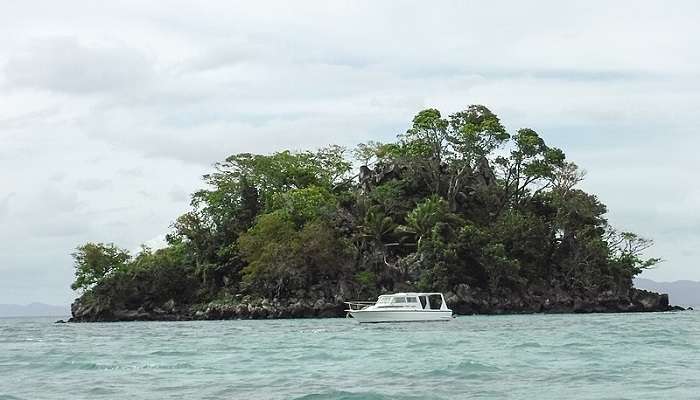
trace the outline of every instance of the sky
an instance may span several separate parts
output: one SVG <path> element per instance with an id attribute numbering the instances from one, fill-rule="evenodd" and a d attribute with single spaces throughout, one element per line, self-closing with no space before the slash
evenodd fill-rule
<path id="1" fill-rule="evenodd" d="M 582 188 L 596 194 L 608 207 L 610 224 L 655 240 L 656 246 L 648 253 L 666 261 L 641 276 L 657 280 L 700 279 L 700 186 L 698 182 L 700 137 L 696 131 L 700 125 L 700 2 L 574 1 L 483 1 L 221 2 L 143 1 L 96 2 L 0 0 L 0 303 L 70 303 L 77 295 L 68 288 L 73 279 L 71 252 L 85 241 L 112 242 L 131 250 L 143 243 L 158 245 L 174 219 L 188 209 L 189 194 L 203 186 L 200 176 L 212 170 L 212 164 L 234 153 L 314 148 L 334 143 L 350 147 L 369 140 L 392 141 L 421 109 L 435 107 L 448 114 L 478 103 L 488 106 L 511 131 L 529 126 L 588 172 Z"/>

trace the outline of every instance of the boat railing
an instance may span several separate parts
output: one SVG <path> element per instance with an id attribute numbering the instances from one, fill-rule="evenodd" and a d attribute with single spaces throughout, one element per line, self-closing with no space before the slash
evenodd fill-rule
<path id="1" fill-rule="evenodd" d="M 348 305 L 348 310 L 350 311 L 361 310 L 368 307 L 376 304 L 376 302 L 368 301 L 349 301 L 343 303 Z"/>

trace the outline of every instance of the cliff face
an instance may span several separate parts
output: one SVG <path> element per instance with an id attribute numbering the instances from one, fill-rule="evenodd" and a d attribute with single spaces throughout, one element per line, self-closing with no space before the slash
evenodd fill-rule
<path id="1" fill-rule="evenodd" d="M 338 298 L 292 299 L 285 301 L 262 299 L 253 299 L 246 296 L 226 303 L 215 303 L 195 305 L 178 305 L 172 300 L 158 306 L 154 305 L 142 306 L 137 309 L 118 309 L 106 308 L 78 299 L 73 303 L 71 322 L 100 322 L 154 320 L 159 321 L 239 319 L 308 318 L 345 317 L 343 300 Z M 553 291 L 545 293 L 511 294 L 504 293 L 500 296 L 491 296 L 482 291 L 470 289 L 467 285 L 460 285 L 452 292 L 445 293 L 447 303 L 457 315 L 488 314 L 571 313 L 658 312 L 683 310 L 682 308 L 669 305 L 668 295 L 643 290 L 631 289 L 628 294 L 622 296 L 607 292 L 591 295 L 573 294 L 562 291 Z"/>

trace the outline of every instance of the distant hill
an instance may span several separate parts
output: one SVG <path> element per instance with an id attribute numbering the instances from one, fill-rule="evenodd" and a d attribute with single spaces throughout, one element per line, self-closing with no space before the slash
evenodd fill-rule
<path id="1" fill-rule="evenodd" d="M 689 306 L 695 307 L 700 306 L 700 282 L 687 280 L 682 280 L 671 282 L 657 282 L 652 280 L 640 278 L 634 279 L 634 286 L 639 289 L 651 290 L 652 291 L 669 294 L 669 300 L 672 305 Z"/>
<path id="2" fill-rule="evenodd" d="M 47 316 L 60 316 L 58 317 L 70 316 L 70 307 L 66 305 L 64 306 L 58 306 L 39 303 L 32 303 L 27 305 L 5 304 L 0 304 L 0 317 L 21 317 L 28 316 L 26 317 Z"/>

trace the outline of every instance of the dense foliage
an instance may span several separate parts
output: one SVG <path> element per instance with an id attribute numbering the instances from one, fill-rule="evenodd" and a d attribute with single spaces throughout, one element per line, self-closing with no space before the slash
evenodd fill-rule
<path id="1" fill-rule="evenodd" d="M 273 299 L 335 296 L 368 298 L 381 292 L 409 289 L 448 291 L 461 284 L 493 294 L 553 288 L 577 292 L 624 291 L 630 289 L 632 277 L 660 261 L 641 257 L 651 243 L 631 233 L 614 231 L 605 220 L 606 207 L 594 196 L 576 188 L 584 175 L 558 148 L 551 147 L 531 128 L 508 133 L 496 115 L 478 104 L 444 118 L 436 108 L 417 113 L 409 129 L 392 144 L 371 142 L 357 146 L 352 160 L 343 148 L 332 146 L 315 151 L 295 152 L 285 151 L 268 155 L 236 154 L 215 165 L 215 172 L 205 176 L 206 188 L 192 195 L 192 210 L 176 219 L 167 237 L 168 247 L 154 251 L 144 247 L 134 258 L 114 245 L 87 243 L 75 251 L 76 280 L 72 288 L 84 291 L 83 296 L 99 298 L 113 306 L 133 308 L 148 302 L 158 304 L 172 299 L 181 304 L 198 304 L 245 295 Z"/>

